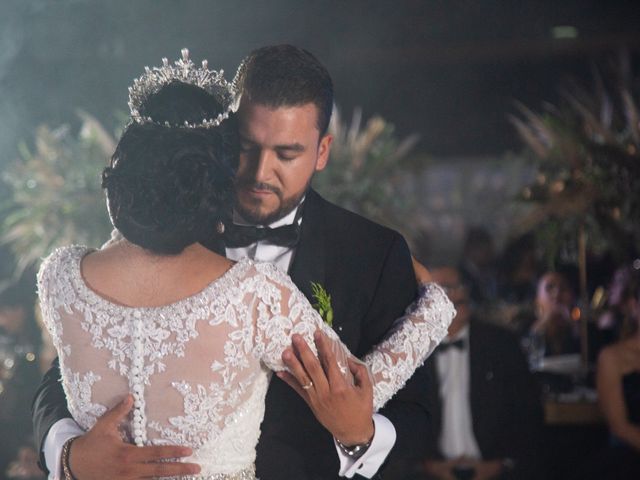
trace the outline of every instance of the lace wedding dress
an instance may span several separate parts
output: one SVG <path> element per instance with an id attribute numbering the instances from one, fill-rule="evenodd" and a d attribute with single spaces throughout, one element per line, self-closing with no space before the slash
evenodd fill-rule
<path id="1" fill-rule="evenodd" d="M 124 428 L 127 439 L 138 445 L 180 444 L 192 447 L 195 453 L 187 460 L 201 464 L 201 479 L 254 479 L 255 450 L 264 412 L 264 400 L 272 371 L 284 370 L 280 354 L 290 345 L 293 332 L 302 335 L 312 347 L 313 332 L 319 328 L 327 333 L 344 360 L 349 353 L 289 278 L 275 266 L 243 259 L 197 294 L 163 307 L 133 308 L 114 303 L 93 292 L 82 279 L 80 261 L 90 250 L 85 247 L 72 246 L 59 249 L 44 261 L 38 276 L 38 286 L 43 317 L 58 352 L 63 384 L 69 409 L 75 421 L 84 429 L 90 429 L 98 418 L 130 392 L 134 395 L 133 416 Z M 433 283 L 422 287 L 421 296 L 394 325 L 392 332 L 363 359 L 370 369 L 374 383 L 374 408 L 378 409 L 400 388 L 443 338 L 454 313 L 452 305 L 442 290 Z"/>

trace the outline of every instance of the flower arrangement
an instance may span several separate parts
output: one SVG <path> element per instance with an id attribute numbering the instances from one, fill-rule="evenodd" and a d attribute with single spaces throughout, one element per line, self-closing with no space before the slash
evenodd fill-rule
<path id="1" fill-rule="evenodd" d="M 10 246 L 16 258 L 18 274 L 31 265 L 35 264 L 57 247 L 72 243 L 79 243 L 98 247 L 107 240 L 111 229 L 100 184 L 100 172 L 115 149 L 115 140 L 96 119 L 84 112 L 78 112 L 83 124 L 76 136 L 65 126 L 53 129 L 43 125 L 36 130 L 33 149 L 20 144 L 20 157 L 6 168 L 1 179 L 7 192 L 0 207 L 3 221 L 0 225 L 0 240 Z"/>

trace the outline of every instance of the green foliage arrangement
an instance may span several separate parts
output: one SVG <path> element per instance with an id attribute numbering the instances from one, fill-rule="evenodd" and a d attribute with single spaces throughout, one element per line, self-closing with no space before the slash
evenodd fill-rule
<path id="1" fill-rule="evenodd" d="M 595 252 L 608 250 L 620 261 L 628 260 L 633 253 L 640 251 L 640 126 L 638 81 L 632 75 L 629 56 L 622 52 L 616 62 L 607 65 L 606 75 L 597 69 L 594 74 L 594 87 L 589 89 L 577 86 L 563 92 L 561 106 L 547 105 L 543 113 L 535 113 L 523 105 L 519 105 L 520 116 L 512 116 L 511 120 L 539 167 L 536 181 L 522 191 L 522 199 L 535 206 L 519 223 L 520 230 L 535 230 L 545 250 L 549 267 L 559 258 L 577 261 L 579 231 L 585 232 L 591 251 Z"/>
<path id="2" fill-rule="evenodd" d="M 99 246 L 108 239 L 111 228 L 100 183 L 100 173 L 115 149 L 115 141 L 95 118 L 83 112 L 78 112 L 83 123 L 79 133 L 75 136 L 66 125 L 55 129 L 43 126 L 37 129 L 32 150 L 24 144 L 20 145 L 20 157 L 5 168 L 2 177 L 2 188 L 6 190 L 1 207 L 0 240 L 10 246 L 17 260 L 17 273 L 38 262 L 57 247 L 72 243 Z"/>
<path id="3" fill-rule="evenodd" d="M 341 206 L 387 226 L 407 231 L 407 220 L 415 210 L 412 197 L 403 191 L 404 179 L 409 167 L 407 156 L 418 141 L 418 135 L 411 135 L 401 140 L 397 138 L 394 126 L 378 116 L 371 117 L 363 127 L 361 109 L 355 109 L 350 125 L 345 122 L 336 107 L 329 128 L 329 133 L 333 135 L 330 160 L 325 170 L 314 177 L 314 186 L 323 196 Z"/>

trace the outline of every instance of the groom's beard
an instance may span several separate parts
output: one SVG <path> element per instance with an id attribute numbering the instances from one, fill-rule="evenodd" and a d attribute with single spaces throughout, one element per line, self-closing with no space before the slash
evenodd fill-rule
<path id="1" fill-rule="evenodd" d="M 241 180 L 236 183 L 236 190 L 243 189 L 249 190 L 254 189 L 271 191 L 279 199 L 279 205 L 271 211 L 264 211 L 261 209 L 262 203 L 257 199 L 252 201 L 250 200 L 242 204 L 236 197 L 235 208 L 242 218 L 246 221 L 256 225 L 268 225 L 286 216 L 297 207 L 309 188 L 312 179 L 309 180 L 302 192 L 296 195 L 285 199 L 281 189 L 269 184 L 260 182 L 244 181 Z"/>

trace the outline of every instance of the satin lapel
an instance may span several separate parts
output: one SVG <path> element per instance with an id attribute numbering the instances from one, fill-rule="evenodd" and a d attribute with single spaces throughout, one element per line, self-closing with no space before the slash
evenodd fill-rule
<path id="1" fill-rule="evenodd" d="M 288 273 L 296 285 L 313 304 L 314 301 L 311 288 L 311 282 L 321 283 L 326 289 L 325 280 L 325 267 L 327 260 L 326 232 L 323 226 L 326 219 L 323 210 L 323 201 L 320 196 L 311 189 L 305 198 L 304 213 L 302 219 L 300 240 L 296 249 L 295 255 Z"/>
<path id="2" fill-rule="evenodd" d="M 441 435 L 442 425 L 442 402 L 440 394 L 440 381 L 437 368 L 437 354 L 427 360 L 427 365 L 431 379 L 432 390 L 430 399 L 432 399 L 429 406 L 434 429 L 433 434 L 435 435 L 434 442 L 434 451 L 439 450 L 438 442 Z"/>
<path id="3" fill-rule="evenodd" d="M 492 372 L 487 370 L 483 357 L 478 350 L 478 346 L 483 342 L 482 338 L 477 338 L 482 335 L 474 326 L 475 319 L 471 319 L 469 325 L 469 351 L 470 373 L 470 392 L 469 397 L 474 435 L 481 450 L 483 435 L 481 418 L 483 414 L 482 409 L 487 407 L 482 405 L 481 399 L 483 391 L 486 391 L 484 384 L 493 378 L 487 378 L 488 374 L 492 376 Z"/>

